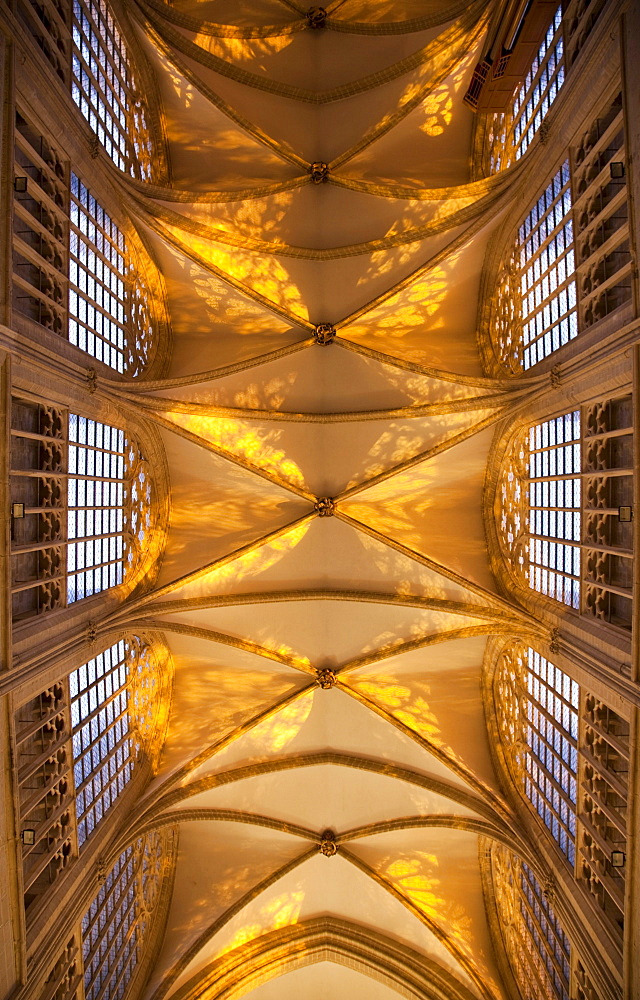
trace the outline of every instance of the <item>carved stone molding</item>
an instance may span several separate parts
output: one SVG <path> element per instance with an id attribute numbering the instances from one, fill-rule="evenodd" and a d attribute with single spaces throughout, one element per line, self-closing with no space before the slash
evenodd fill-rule
<path id="1" fill-rule="evenodd" d="M 333 830 L 327 829 L 321 835 L 321 837 L 319 849 L 320 853 L 327 857 L 331 857 L 337 855 L 338 847 Z"/>
<path id="2" fill-rule="evenodd" d="M 313 29 L 319 29 L 324 27 L 327 16 L 327 12 L 324 7 L 312 6 L 306 13 L 307 22 L 309 27 Z"/>
<path id="3" fill-rule="evenodd" d="M 324 668 L 318 668 L 316 672 L 317 673 L 316 682 L 320 688 L 325 690 L 334 687 L 337 679 L 336 674 L 331 668 L 326 667 Z"/>
<path id="4" fill-rule="evenodd" d="M 336 511 L 336 504 L 333 498 L 325 497 L 317 499 L 314 506 L 316 511 L 320 517 L 326 517 L 333 516 Z"/>
<path id="5" fill-rule="evenodd" d="M 314 184 L 320 184 L 328 181 L 329 167 L 327 163 L 320 161 L 311 163 L 310 170 L 311 179 Z"/>

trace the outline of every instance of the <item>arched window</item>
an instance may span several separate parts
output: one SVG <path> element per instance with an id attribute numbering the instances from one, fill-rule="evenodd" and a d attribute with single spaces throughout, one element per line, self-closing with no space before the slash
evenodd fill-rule
<path id="1" fill-rule="evenodd" d="M 493 674 L 493 697 L 497 731 L 507 776 L 562 852 L 574 876 L 597 903 L 614 935 L 620 938 L 623 925 L 627 825 L 626 814 L 630 722 L 534 648 L 512 642 L 499 651 Z"/>
<path id="2" fill-rule="evenodd" d="M 507 167 L 525 153 L 549 111 L 565 79 L 563 23 L 562 4 L 560 4 L 554 14 L 538 49 L 522 82 L 516 87 L 506 112 L 493 112 L 486 124 L 488 144 L 487 166 L 490 173 L 495 173 Z"/>
<path id="3" fill-rule="evenodd" d="M 145 570 L 144 550 L 152 536 L 152 488 L 148 465 L 136 444 L 119 428 L 23 396 L 13 400 L 11 486 L 12 514 L 12 588 L 14 620 L 22 620 L 96 594 L 127 581 L 132 584 Z"/>
<path id="4" fill-rule="evenodd" d="M 494 682 L 496 717 L 512 780 L 524 795 L 547 828 L 571 865 L 575 863 L 579 717 L 580 693 L 579 685 L 530 646 L 515 645 L 503 652 Z"/>
<path id="5" fill-rule="evenodd" d="M 51 971 L 38 1000 L 77 1000 L 81 996 L 86 1000 L 122 1000 L 159 935 L 167 902 L 162 897 L 162 883 L 175 860 L 174 835 L 154 832 L 136 840 L 134 844 L 123 851 L 103 877 L 103 883 Z"/>
<path id="6" fill-rule="evenodd" d="M 500 271 L 496 300 L 492 316 L 492 337 L 502 363 L 513 371 L 527 370 L 577 336 L 578 328 L 576 305 L 575 262 L 569 163 L 568 159 L 559 169 L 518 227 L 513 253 Z"/>
<path id="7" fill-rule="evenodd" d="M 14 322 L 29 336 L 33 322 L 65 338 L 91 356 L 118 371 L 135 377 L 148 365 L 154 346 L 162 295 L 155 287 L 152 268 L 143 247 L 132 232 L 127 237 L 57 148 L 32 125 L 24 114 L 16 112 L 15 147 L 13 298 Z"/>
<path id="8" fill-rule="evenodd" d="M 150 643 L 131 635 L 111 645 L 67 675 L 61 677 L 19 709 L 15 716 L 21 833 L 23 846 L 24 896 L 26 911 L 42 895 L 75 857 L 120 796 L 142 762 L 154 766 L 164 735 L 165 711 L 171 680 L 171 661 L 165 648 L 157 643 Z"/>
<path id="9" fill-rule="evenodd" d="M 532 869 L 504 846 L 493 845 L 491 852 L 492 879 L 499 925 L 506 951 L 516 980 L 524 996 L 531 1000 L 569 1000 L 571 985 L 571 944 Z"/>
<path id="10" fill-rule="evenodd" d="M 568 155 L 521 218 L 500 262 L 487 313 L 488 363 L 496 370 L 517 374 L 532 368 L 618 309 L 629 306 L 632 293 L 626 179 L 624 122 L 621 96 L 619 92 L 608 101 L 585 134 L 577 137 Z"/>
<path id="11" fill-rule="evenodd" d="M 151 486 L 149 470 L 137 446 L 126 438 L 123 430 L 71 413 L 68 422 L 67 594 L 67 604 L 122 583 L 126 575 L 134 571 L 151 525 Z"/>
<path id="12" fill-rule="evenodd" d="M 150 180 L 152 175 L 152 144 L 147 124 L 145 107 L 138 90 L 126 46 L 106 0 L 73 0 L 72 33 L 73 44 L 71 93 L 74 101 L 102 146 L 118 168 L 142 180 Z"/>
<path id="13" fill-rule="evenodd" d="M 632 622 L 632 537 L 633 427 L 631 395 L 605 398 L 517 431 L 509 442 L 496 497 L 496 514 L 502 551 L 516 580 L 541 594 L 583 614 L 630 630 Z"/>
<path id="14" fill-rule="evenodd" d="M 104 996 L 118 1000 L 124 996 L 142 956 L 145 933 L 161 887 L 162 865 L 162 842 L 159 833 L 151 833 L 123 851 L 106 876 L 105 881 L 82 920 L 82 948 L 84 972 L 84 1000 L 96 1000 Z"/>
<path id="15" fill-rule="evenodd" d="M 521 430 L 513 440 L 503 472 L 499 498 L 498 521 L 504 548 L 513 567 L 530 588 L 576 609 L 580 607 L 581 472 L 580 457 L 580 411 L 573 411 Z"/>

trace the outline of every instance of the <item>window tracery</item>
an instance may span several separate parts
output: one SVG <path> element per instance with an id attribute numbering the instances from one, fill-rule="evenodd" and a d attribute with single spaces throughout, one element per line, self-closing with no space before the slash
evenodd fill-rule
<path id="1" fill-rule="evenodd" d="M 69 84 L 69 72 L 71 43 L 69 21 L 70 12 L 68 3 L 63 0 L 39 0 L 38 4 L 30 0 L 17 0 L 15 6 L 17 16 L 28 33 L 42 52 L 55 73 L 65 84 Z"/>
<path id="2" fill-rule="evenodd" d="M 626 177 L 626 148 L 622 96 L 619 91 L 605 106 L 576 145 L 573 154 L 573 185 L 575 192 L 574 211 L 578 236 L 577 251 L 580 308 L 580 330 L 586 330 L 631 300 L 632 292 L 631 274 L 632 266 L 629 237 L 628 200 Z"/>
<path id="3" fill-rule="evenodd" d="M 23 844 L 24 896 L 26 909 L 50 887 L 78 853 L 132 778 L 143 757 L 153 763 L 157 757 L 166 722 L 163 704 L 171 678 L 170 665 L 163 647 L 133 635 L 114 644 L 52 684 L 15 713 L 20 816 Z"/>
<path id="4" fill-rule="evenodd" d="M 96 1000 L 103 996 L 119 1000 L 124 996 L 140 961 L 145 940 L 161 888 L 166 847 L 159 833 L 152 832 L 122 852 L 106 876 L 105 881 L 82 919 L 82 947 L 84 971 L 84 1000 Z"/>
<path id="5" fill-rule="evenodd" d="M 507 110 L 487 114 L 484 123 L 484 165 L 487 173 L 498 173 L 523 156 L 540 130 L 570 70 L 593 29 L 604 6 L 604 0 L 570 0 L 558 6 L 535 56 L 523 80 L 516 88 Z M 503 60 L 498 60 L 493 68 L 493 79 L 498 79 L 504 72 Z M 477 97 L 470 101 L 471 106 L 477 107 Z M 488 75 L 486 68 L 481 81 Z"/>
<path id="6" fill-rule="evenodd" d="M 500 927 L 506 951 L 517 982 L 524 995 L 533 1000 L 569 1000 L 571 975 L 571 944 L 532 869 L 504 846 L 495 844 L 491 851 L 492 876 Z"/>
<path id="7" fill-rule="evenodd" d="M 488 172 L 492 174 L 505 169 L 524 155 L 544 121 L 564 82 L 565 72 L 562 4 L 557 8 L 538 49 L 522 82 L 516 87 L 507 110 L 488 114 L 485 126 L 485 161 Z M 495 76 L 501 75 L 499 64 Z"/>
<path id="8" fill-rule="evenodd" d="M 537 424 L 529 429 L 528 508 L 529 526 L 528 581 L 530 588 L 576 609 L 580 608 L 580 543 L 581 531 L 580 518 L 581 498 L 580 461 L 580 412 L 576 410 Z"/>
<path id="9" fill-rule="evenodd" d="M 559 5 L 543 39 L 538 51 L 522 84 L 515 92 L 512 106 L 514 155 L 516 160 L 524 154 L 541 126 L 565 79 L 564 56 L 564 44 L 562 32 L 562 5 Z"/>
<path id="10" fill-rule="evenodd" d="M 576 410 L 516 431 L 507 448 L 496 493 L 496 519 L 503 556 L 515 577 L 534 591 L 562 603 L 581 614 L 629 630 L 632 624 L 633 494 L 633 435 L 632 396 L 599 399 Z"/>
<path id="11" fill-rule="evenodd" d="M 130 63 L 127 48 L 106 0 L 73 0 L 72 25 L 73 52 L 71 96 L 97 138 L 117 167 L 142 180 L 150 180 L 152 175 L 152 143 L 147 123 L 145 106 L 137 87 Z"/>
<path id="12" fill-rule="evenodd" d="M 535 650 L 520 644 L 511 644 L 502 654 L 494 682 L 495 699 L 498 727 L 513 781 L 532 806 L 571 865 L 575 863 L 578 751 L 578 714 L 580 703 L 580 686 L 566 674 Z"/>
<path id="13" fill-rule="evenodd" d="M 627 784 L 629 753 L 629 725 L 626 719 L 536 650 L 521 643 L 511 643 L 500 651 L 493 678 L 493 695 L 499 736 L 511 782 L 528 802 L 566 858 L 574 876 L 605 915 L 606 920 L 617 935 L 622 933 L 624 906 Z"/>
<path id="14" fill-rule="evenodd" d="M 531 589 L 576 609 L 580 608 L 580 542 L 581 536 L 580 411 L 573 411 L 521 430 L 513 439 L 502 471 L 498 494 L 497 516 L 503 550 L 513 570 Z"/>
<path id="15" fill-rule="evenodd" d="M 48 976 L 39 1000 L 79 1000 L 80 996 L 81 972 L 78 943 L 75 934 L 66 945 Z"/>
<path id="16" fill-rule="evenodd" d="M 629 304 L 632 294 L 624 125 L 621 92 L 607 103 L 584 135 L 572 146 L 566 159 L 520 223 L 500 263 L 488 315 L 488 335 L 496 368 L 514 374 L 530 369 L 619 308 Z"/>
<path id="17" fill-rule="evenodd" d="M 97 199 L 70 167 L 68 160 L 17 111 L 15 132 L 13 256 L 13 309 L 18 321 L 21 316 L 63 337 L 99 361 L 119 372 L 136 377 L 149 363 L 156 340 L 158 294 L 149 281 L 149 262 L 133 233 L 126 237 Z"/>
<path id="18" fill-rule="evenodd" d="M 12 436 L 11 499 L 21 510 L 22 516 L 12 518 L 12 588 L 14 620 L 20 620 L 64 606 L 136 578 L 143 569 L 143 549 L 153 530 L 151 478 L 148 465 L 138 446 L 118 428 L 29 399 L 16 397 L 12 406 Z"/>

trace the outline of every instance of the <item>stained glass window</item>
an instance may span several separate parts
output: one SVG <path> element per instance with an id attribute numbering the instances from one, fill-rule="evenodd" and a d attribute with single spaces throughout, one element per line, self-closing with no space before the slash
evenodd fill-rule
<path id="1" fill-rule="evenodd" d="M 162 881 L 163 864 L 166 857 L 166 843 L 157 832 L 139 839 L 120 854 L 82 920 L 82 945 L 84 972 L 84 1000 L 123 1000 L 138 964 L 151 922 L 148 916 L 154 911 Z"/>
<path id="2" fill-rule="evenodd" d="M 85 1000 L 96 1000 L 100 997 L 110 1000 L 121 1000 L 127 989 L 138 961 L 138 900 L 136 891 L 137 859 L 133 846 L 121 853 L 82 921 Z"/>
<path id="3" fill-rule="evenodd" d="M 74 45 L 72 64 L 73 75 L 72 98 L 112 160 L 121 170 L 125 170 L 127 163 L 127 114 L 128 64 L 126 48 L 105 0 L 74 0 L 72 33 Z"/>
<path id="4" fill-rule="evenodd" d="M 520 911 L 528 934 L 524 941 L 526 949 L 529 953 L 531 962 L 543 983 L 546 979 L 552 995 L 560 1000 L 569 1000 L 570 964 L 570 943 L 542 890 L 539 883 L 530 867 L 523 863 L 521 867 L 521 888 Z M 526 985 L 523 979 L 521 986 Z"/>

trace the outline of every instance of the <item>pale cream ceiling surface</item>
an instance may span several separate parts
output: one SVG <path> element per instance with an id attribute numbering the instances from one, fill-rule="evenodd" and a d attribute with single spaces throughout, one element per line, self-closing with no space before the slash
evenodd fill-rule
<path id="1" fill-rule="evenodd" d="M 489 936 L 478 855 L 479 836 L 518 840 L 491 763 L 479 680 L 487 636 L 530 627 L 495 591 L 481 516 L 483 485 L 493 426 L 519 396 L 483 376 L 475 335 L 479 282 L 487 240 L 512 199 L 512 175 L 470 184 L 472 115 L 462 100 L 486 30 L 491 4 L 330 3 L 334 27 L 306 28 L 303 8 L 288 0 L 164 4 L 155 0 L 130 6 L 158 79 L 172 166 L 172 181 L 160 187 L 131 185 L 125 203 L 149 240 L 165 277 L 173 343 L 165 377 L 131 391 L 158 424 L 167 454 L 173 499 L 167 545 L 156 591 L 137 601 L 131 620 L 163 630 L 175 659 L 175 682 L 166 743 L 157 775 L 138 810 L 145 821 L 179 823 L 179 855 L 166 935 L 146 999 L 224 997 L 388 1000 L 392 995 L 507 1000 Z M 338 340 L 324 347 L 312 342 L 315 323 L 335 324 Z M 314 185 L 307 171 L 313 158 L 330 163 L 329 183 Z M 327 828 L 339 842 L 335 857 L 318 852 Z M 333 516 L 321 517 L 313 504 L 323 496 L 337 500 Z M 333 670 L 336 685 L 327 691 L 315 683 L 320 669 Z M 334 99 L 343 84 L 353 84 L 354 94 Z"/>

